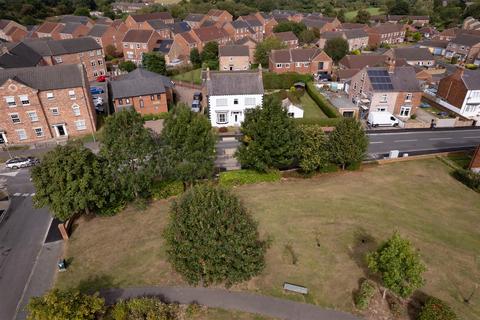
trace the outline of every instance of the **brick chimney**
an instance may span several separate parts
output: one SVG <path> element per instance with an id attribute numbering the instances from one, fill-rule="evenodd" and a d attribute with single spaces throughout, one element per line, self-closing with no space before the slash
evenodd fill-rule
<path id="1" fill-rule="evenodd" d="M 388 59 L 386 63 L 387 65 L 387 69 L 389 73 L 394 73 L 396 62 L 393 58 L 392 59 Z"/>

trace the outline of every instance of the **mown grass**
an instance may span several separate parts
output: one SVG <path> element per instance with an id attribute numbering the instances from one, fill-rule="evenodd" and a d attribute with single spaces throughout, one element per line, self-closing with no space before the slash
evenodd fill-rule
<path id="1" fill-rule="evenodd" d="M 201 68 L 197 69 L 196 69 L 183 73 L 172 76 L 172 79 L 175 80 L 183 81 L 201 85 L 200 84 L 202 83 L 201 78 Z"/>
<path id="2" fill-rule="evenodd" d="M 480 232 L 479 228 L 480 196 L 450 176 L 451 168 L 438 159 L 430 159 L 368 167 L 356 172 L 345 172 L 322 175 L 309 179 L 283 179 L 278 182 L 244 185 L 234 190 L 259 223 L 261 237 L 268 239 L 270 244 L 266 258 L 266 268 L 262 274 L 247 282 L 234 286 L 232 290 L 245 290 L 297 300 L 346 311 L 354 311 L 352 292 L 358 288 L 358 280 L 367 274 L 364 255 L 397 230 L 414 244 L 429 269 L 425 274 L 426 285 L 420 290 L 445 300 L 465 319 L 480 319 L 480 294 L 474 294 L 468 305 L 463 302 L 480 282 Z M 166 257 L 162 231 L 168 219 L 169 201 L 157 201 L 144 212 L 129 208 L 115 217 L 80 220 L 68 244 L 66 257 L 73 260 L 67 271 L 58 275 L 57 288 L 78 287 L 85 289 L 147 285 L 186 285 L 181 277 L 173 271 Z M 285 281 L 309 287 L 309 294 L 305 296 L 284 293 L 282 286 Z"/>
<path id="3" fill-rule="evenodd" d="M 345 13 L 345 19 L 348 21 L 352 21 L 356 18 L 358 10 L 352 10 L 354 11 L 349 11 Z M 366 10 L 372 15 L 378 15 L 382 14 L 381 9 L 382 8 L 374 7 L 370 7 L 365 9 Z"/>
<path id="4" fill-rule="evenodd" d="M 320 108 L 310 96 L 306 91 L 305 93 L 300 99 L 302 106 L 304 110 L 304 118 L 307 119 L 318 119 L 327 118 L 327 117 Z"/>

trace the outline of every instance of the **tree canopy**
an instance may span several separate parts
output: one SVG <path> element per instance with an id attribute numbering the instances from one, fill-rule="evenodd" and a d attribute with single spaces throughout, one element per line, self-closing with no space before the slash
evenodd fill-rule
<path id="1" fill-rule="evenodd" d="M 74 143 L 70 142 L 65 146 L 58 146 L 54 149 L 46 154 L 40 164 L 32 169 L 32 178 L 36 191 L 33 201 L 36 207 L 49 207 L 55 216 L 62 221 L 65 221 L 77 214 L 103 207 L 109 203 L 116 194 L 110 191 L 111 186 L 103 163 L 88 149 L 79 143 Z"/>
<path id="2" fill-rule="evenodd" d="M 279 23 L 274 27 L 273 31 L 277 33 L 280 32 L 292 31 L 297 37 L 299 37 L 301 33 L 307 29 L 304 23 L 299 23 L 292 21 L 283 21 Z"/>
<path id="3" fill-rule="evenodd" d="M 166 75 L 167 74 L 165 58 L 162 54 L 155 52 L 150 52 L 148 53 L 143 53 L 142 60 L 142 66 L 149 71 L 164 75 Z"/>
<path id="4" fill-rule="evenodd" d="M 197 48 L 192 48 L 190 52 L 190 61 L 195 68 L 197 68 L 201 67 L 202 61 L 200 54 Z"/>
<path id="5" fill-rule="evenodd" d="M 167 252 L 170 261 L 174 267 L 190 284 L 195 285 L 200 283 L 207 285 L 224 282 L 228 285 L 247 280 L 261 272 L 265 266 L 264 257 L 266 249 L 266 243 L 260 240 L 257 229 L 257 225 L 244 207 L 236 197 L 227 190 L 207 185 L 198 185 L 185 192 L 179 200 L 174 202 L 172 206 L 170 220 L 165 232 L 167 244 Z"/>
<path id="6" fill-rule="evenodd" d="M 329 136 L 329 141 L 328 139 L 330 157 L 332 162 L 338 164 L 344 169 L 346 166 L 358 163 L 362 161 L 365 155 L 368 145 L 368 139 L 359 122 L 353 119 L 346 118 L 341 120 L 333 132 Z"/>
<path id="7" fill-rule="evenodd" d="M 261 64 L 264 66 L 267 66 L 270 52 L 275 49 L 282 49 L 287 47 L 282 43 L 282 41 L 281 40 L 275 37 L 268 37 L 263 41 L 258 44 L 255 50 L 254 56 L 255 60 L 256 63 Z"/>
<path id="8" fill-rule="evenodd" d="M 83 294 L 78 291 L 68 290 L 70 291 L 61 291 L 57 289 L 54 289 L 43 296 L 31 298 L 27 307 L 28 317 L 29 320 L 62 320 L 66 319 L 85 320 L 94 320 L 104 313 L 104 299 L 97 296 L 97 294 L 93 295 L 89 295 Z"/>
<path id="9" fill-rule="evenodd" d="M 424 284 L 424 280 L 422 274 L 426 269 L 425 265 L 421 262 L 419 255 L 408 240 L 401 238 L 399 234 L 395 232 L 392 237 L 382 244 L 376 251 L 372 252 L 367 255 L 368 266 L 371 271 L 380 274 L 385 287 L 404 298 L 410 296 L 413 292 Z"/>
<path id="10" fill-rule="evenodd" d="M 119 63 L 119 69 L 123 71 L 130 72 L 136 69 L 136 65 L 131 61 L 130 61 L 126 60 L 128 61 L 123 61 Z"/>
<path id="11" fill-rule="evenodd" d="M 370 21 L 371 16 L 370 12 L 364 9 L 359 9 L 356 16 L 356 22 L 359 23 L 368 24 Z"/>
<path id="12" fill-rule="evenodd" d="M 218 44 L 215 40 L 210 42 L 206 43 L 200 55 L 202 62 L 203 63 L 207 65 L 210 69 L 218 69 Z"/>
<path id="13" fill-rule="evenodd" d="M 282 106 L 278 98 L 271 96 L 265 96 L 263 106 L 245 110 L 245 118 L 240 129 L 244 136 L 243 140 L 236 154 L 243 167 L 255 169 L 259 171 L 266 171 L 270 169 L 288 167 L 295 161 L 298 140 L 297 130 L 293 121 L 287 114 L 287 112 Z"/>
<path id="14" fill-rule="evenodd" d="M 343 58 L 344 56 L 348 54 L 349 50 L 349 45 L 347 41 L 341 37 L 335 37 L 337 38 L 328 39 L 325 44 L 324 51 L 336 62 L 337 62 Z"/>
<path id="15" fill-rule="evenodd" d="M 299 165 L 303 172 L 308 173 L 312 173 L 323 168 L 329 164 L 330 159 L 328 151 L 327 137 L 325 135 L 321 127 L 314 125 L 310 126 L 304 125 L 306 126 L 300 126 L 299 131 L 300 141 L 298 151 Z"/>
<path id="16" fill-rule="evenodd" d="M 192 112 L 186 105 L 178 105 L 169 115 L 165 121 L 161 136 L 161 143 L 160 160 L 162 173 L 166 178 L 180 180 L 187 184 L 191 184 L 196 180 L 211 177 L 214 170 L 215 146 L 216 138 L 212 130 L 210 122 L 205 116 Z"/>

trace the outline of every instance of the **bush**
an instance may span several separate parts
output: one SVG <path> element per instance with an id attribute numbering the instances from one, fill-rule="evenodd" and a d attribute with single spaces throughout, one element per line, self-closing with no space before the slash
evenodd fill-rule
<path id="1" fill-rule="evenodd" d="M 320 173 L 326 173 L 337 172 L 339 169 L 337 165 L 332 163 L 328 163 L 328 164 L 324 166 L 324 167 L 319 170 Z"/>
<path id="2" fill-rule="evenodd" d="M 417 320 L 455 320 L 459 319 L 452 309 L 443 301 L 437 298 L 430 297 L 423 308 L 418 317 Z"/>
<path id="3" fill-rule="evenodd" d="M 313 79 L 312 75 L 306 75 L 295 73 L 288 73 L 278 74 L 270 72 L 263 72 L 263 80 L 264 88 L 268 90 L 269 89 L 290 89 L 294 84 L 298 82 L 302 82 L 307 83 L 312 81 Z"/>
<path id="4" fill-rule="evenodd" d="M 412 114 L 410 118 L 410 119 L 414 120 L 418 117 L 417 116 L 416 114 Z"/>
<path id="5" fill-rule="evenodd" d="M 151 298 L 135 298 L 125 301 L 121 301 L 116 304 L 111 311 L 111 315 L 114 320 L 146 320 L 148 319 L 175 320 L 179 319 L 179 309 L 177 304 L 166 304 L 157 299 Z"/>
<path id="6" fill-rule="evenodd" d="M 166 199 L 173 196 L 177 196 L 183 193 L 184 190 L 183 183 L 180 181 L 162 180 L 160 181 L 155 181 L 152 188 L 152 198 L 156 200 L 161 199 Z"/>
<path id="7" fill-rule="evenodd" d="M 356 162 L 349 164 L 346 166 L 346 170 L 353 171 L 359 170 L 361 166 L 361 162 Z"/>
<path id="8" fill-rule="evenodd" d="M 364 280 L 361 284 L 359 290 L 355 296 L 355 301 L 354 301 L 357 308 L 361 310 L 365 310 L 367 309 L 369 305 L 371 300 L 375 293 L 375 285 L 372 281 L 366 280 Z"/>
<path id="9" fill-rule="evenodd" d="M 480 175 L 479 173 L 475 173 L 469 170 L 465 169 L 458 169 L 453 172 L 453 176 L 458 180 L 470 188 L 478 192 L 480 192 Z"/>
<path id="10" fill-rule="evenodd" d="M 280 180 L 281 176 L 279 170 L 270 171 L 265 173 L 261 173 L 254 170 L 239 170 L 235 171 L 224 172 L 220 173 L 219 183 L 221 186 L 228 187 L 237 186 L 245 184 L 251 184 L 263 182 L 274 182 Z"/>
<path id="11" fill-rule="evenodd" d="M 142 116 L 143 120 L 145 121 L 149 121 L 162 119 L 166 119 L 168 115 L 168 112 L 162 112 L 164 113 L 156 114 L 147 114 Z"/>
<path id="12" fill-rule="evenodd" d="M 337 118 L 340 116 L 338 112 L 335 107 L 332 106 L 331 103 L 326 100 L 318 91 L 314 85 L 313 82 L 309 82 L 306 84 L 306 88 L 307 92 L 320 108 L 323 111 L 327 117 L 332 118 Z"/>

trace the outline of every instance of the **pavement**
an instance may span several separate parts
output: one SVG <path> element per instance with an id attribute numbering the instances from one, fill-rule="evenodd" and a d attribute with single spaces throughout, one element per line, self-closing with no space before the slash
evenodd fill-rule
<path id="1" fill-rule="evenodd" d="M 215 289 L 199 287 L 141 287 L 139 288 L 131 288 L 102 290 L 99 294 L 105 298 L 107 304 L 111 304 L 120 299 L 127 299 L 135 297 L 148 296 L 154 296 L 159 298 L 165 302 L 176 302 L 182 304 L 186 304 L 197 303 L 209 307 L 240 311 L 257 314 L 280 319 L 299 320 L 359 320 L 360 318 L 344 312 L 332 310 L 324 309 L 314 305 L 283 299 L 244 292 L 238 292 L 221 289 Z"/>
<path id="2" fill-rule="evenodd" d="M 10 207 L 4 216 L 0 218 L 0 319 L 4 320 L 19 319 L 25 319 L 25 314 L 21 310 L 32 295 L 39 295 L 50 289 L 56 267 L 57 260 L 56 256 L 63 248 L 63 241 L 57 242 L 58 237 L 52 236 L 53 244 L 44 245 L 52 219 L 47 209 L 34 209 L 31 197 L 36 193 L 30 179 L 30 170 L 26 168 L 13 171 L 3 168 L 0 171 L 0 177 L 7 179 L 8 190 L 11 198 L 11 203 Z"/>
<path id="3" fill-rule="evenodd" d="M 480 128 L 472 128 L 470 129 L 421 130 L 415 131 L 405 131 L 377 133 L 368 133 L 369 141 L 368 154 L 373 157 L 384 155 L 388 154 L 391 150 L 399 150 L 401 154 L 405 153 L 414 154 L 420 154 L 441 152 L 470 149 L 480 145 Z"/>

